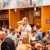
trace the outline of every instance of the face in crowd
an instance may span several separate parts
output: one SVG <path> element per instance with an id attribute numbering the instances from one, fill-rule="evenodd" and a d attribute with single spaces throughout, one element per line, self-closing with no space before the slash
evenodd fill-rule
<path id="1" fill-rule="evenodd" d="M 27 17 L 24 17 L 22 20 L 24 25 L 28 24 L 28 21 Z"/>

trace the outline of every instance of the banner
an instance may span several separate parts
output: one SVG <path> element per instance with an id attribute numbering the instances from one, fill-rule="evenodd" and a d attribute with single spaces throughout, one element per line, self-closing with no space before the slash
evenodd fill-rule
<path id="1" fill-rule="evenodd" d="M 16 8 L 16 0 L 3 0 L 3 9 L 12 9 Z"/>
<path id="2" fill-rule="evenodd" d="M 0 0 L 1 4 L 0 2 L 0 10 L 3 9 L 11 9 L 22 8 L 27 8 L 33 6 L 31 5 L 30 4 L 30 0 Z"/>
<path id="3" fill-rule="evenodd" d="M 30 0 L 17 0 L 17 7 L 20 8 L 25 8 L 30 7 Z"/>
<path id="4" fill-rule="evenodd" d="M 50 5 L 50 0 L 43 0 L 43 6 L 45 6 Z"/>
<path id="5" fill-rule="evenodd" d="M 43 0 L 36 0 L 36 6 L 43 6 Z"/>
<path id="6" fill-rule="evenodd" d="M 12 9 L 21 8 L 25 8 L 34 7 L 34 5 L 37 6 L 45 6 L 50 5 L 50 0 L 0 0 L 0 10 L 5 9 Z"/>

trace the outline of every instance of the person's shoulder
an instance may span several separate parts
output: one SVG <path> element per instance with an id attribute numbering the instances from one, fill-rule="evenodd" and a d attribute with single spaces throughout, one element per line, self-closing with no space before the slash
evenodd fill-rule
<path id="1" fill-rule="evenodd" d="M 17 38 L 17 34 L 16 34 L 13 36 Z"/>
<path id="2" fill-rule="evenodd" d="M 28 23 L 27 26 L 30 26 L 31 27 Z"/>
<path id="3" fill-rule="evenodd" d="M 7 37 L 11 36 L 11 34 L 8 34 Z"/>
<path id="4" fill-rule="evenodd" d="M 30 28 L 32 27 L 28 24 L 27 27 Z"/>

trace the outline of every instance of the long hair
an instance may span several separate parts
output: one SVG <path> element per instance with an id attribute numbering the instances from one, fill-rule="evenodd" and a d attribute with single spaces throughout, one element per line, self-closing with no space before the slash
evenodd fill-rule
<path id="1" fill-rule="evenodd" d="M 29 18 L 25 17 L 21 20 L 24 21 L 26 20 L 27 24 L 30 24 L 28 23 L 28 19 Z"/>

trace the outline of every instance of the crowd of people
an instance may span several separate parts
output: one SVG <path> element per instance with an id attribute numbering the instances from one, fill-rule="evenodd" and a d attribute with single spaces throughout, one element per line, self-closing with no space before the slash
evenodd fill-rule
<path id="1" fill-rule="evenodd" d="M 50 50 L 50 30 L 49 28 L 48 32 L 42 32 L 41 27 L 38 25 L 32 26 L 32 28 L 29 24 L 27 17 L 25 17 L 20 21 L 16 23 L 19 25 L 17 29 L 10 26 L 11 27 L 3 26 L 5 27 L 0 27 L 0 46 L 1 50 Z M 11 47 L 10 48 L 10 46 L 11 46 Z"/>

